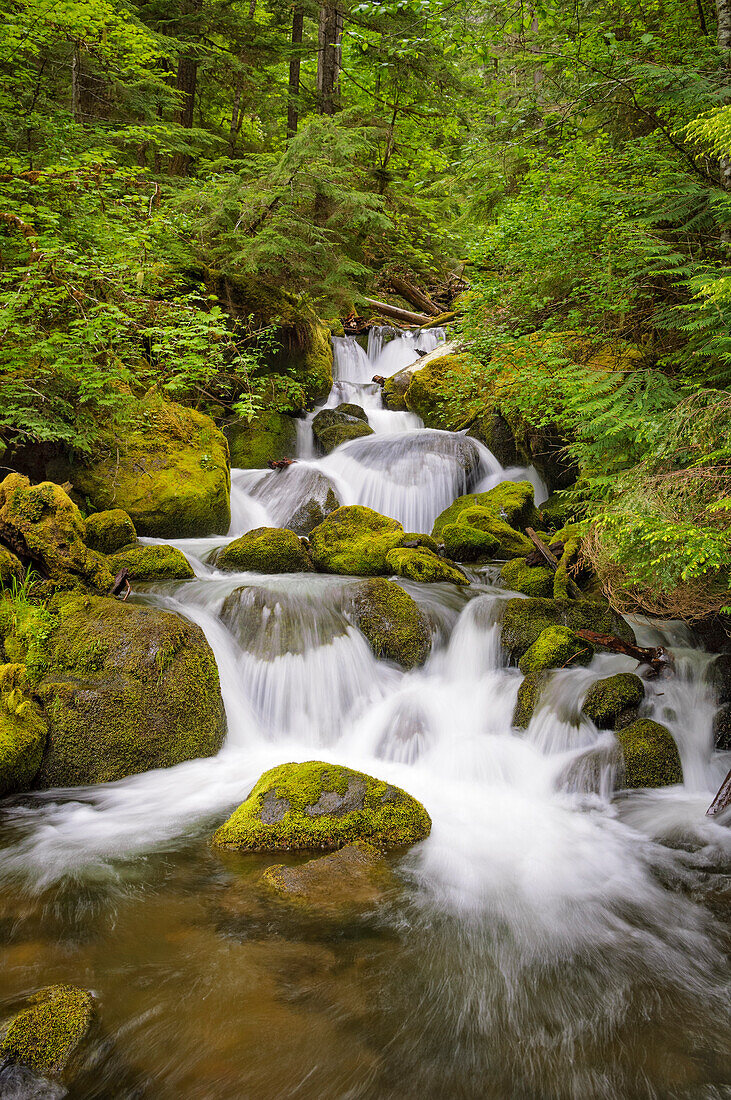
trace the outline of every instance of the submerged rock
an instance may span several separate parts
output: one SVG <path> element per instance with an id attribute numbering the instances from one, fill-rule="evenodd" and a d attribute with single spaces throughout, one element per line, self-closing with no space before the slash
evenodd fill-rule
<path id="1" fill-rule="evenodd" d="M 468 578 L 457 566 L 439 557 L 429 549 L 421 547 L 418 548 L 395 548 L 386 555 L 386 565 L 388 570 L 399 576 L 422 583 L 431 583 L 446 582 L 464 586 L 470 583 Z"/>
<path id="2" fill-rule="evenodd" d="M 215 558 L 216 567 L 227 571 L 250 571 L 268 573 L 313 572 L 314 568 L 309 553 L 298 536 L 291 529 L 262 527 L 250 531 L 232 542 L 219 551 Z"/>
<path id="3" fill-rule="evenodd" d="M 262 502 L 275 525 L 288 528 L 299 535 L 307 535 L 340 505 L 334 484 L 327 476 L 309 464 L 296 462 L 284 469 L 267 473 L 251 491 L 252 497 Z"/>
<path id="4" fill-rule="evenodd" d="M 581 639 L 568 626 L 554 625 L 544 629 L 520 659 L 519 664 L 520 670 L 525 674 L 538 672 L 548 669 L 554 669 L 589 664 L 594 654 L 594 649 L 589 643 Z"/>
<path id="5" fill-rule="evenodd" d="M 82 1043 L 89 1033 L 95 1014 L 93 996 L 87 991 L 70 985 L 55 985 L 43 989 L 29 998 L 29 1006 L 13 1018 L 0 1045 L 0 1058 L 10 1063 L 19 1063 L 28 1067 L 35 1073 L 49 1078 L 65 1078 L 71 1070 Z"/>
<path id="6" fill-rule="evenodd" d="M 346 442 L 374 434 L 373 429 L 369 426 L 364 411 L 358 406 L 353 406 L 345 404 L 335 409 L 324 409 L 315 416 L 312 423 L 312 430 L 315 437 L 325 452 L 329 453 L 337 447 Z M 354 413 L 344 411 L 352 408 L 358 411 Z"/>
<path id="7" fill-rule="evenodd" d="M 524 678 L 519 688 L 512 720 L 513 726 L 518 729 L 527 729 L 539 703 L 541 691 L 547 681 L 545 672 L 529 672 Z"/>
<path id="8" fill-rule="evenodd" d="M 25 680 L 25 669 L 22 664 L 0 666 L 0 683 L 4 689 L 0 698 L 0 796 L 25 790 L 31 786 L 40 767 L 47 736 L 47 726 L 38 708 L 29 696 L 24 693 L 21 687 L 15 686 L 16 678 L 7 675 L 7 669 L 19 673 L 17 679 Z"/>
<path id="9" fill-rule="evenodd" d="M 628 642 L 635 642 L 634 633 L 629 625 L 604 602 L 589 600 L 517 598 L 507 601 L 504 609 L 501 640 L 513 663 L 517 663 L 545 629 L 552 626 L 563 625 L 573 630 L 590 629 L 596 632 L 615 635 Z"/>
<path id="10" fill-rule="evenodd" d="M 272 660 L 285 654 L 303 654 L 317 647 L 331 644 L 336 638 L 344 636 L 348 625 L 344 616 L 321 600 L 280 592 L 259 586 L 245 585 L 234 590 L 224 601 L 221 611 L 221 618 L 244 651 L 265 660 Z"/>
<path id="11" fill-rule="evenodd" d="M 424 807 L 404 791 L 385 782 L 346 767 L 317 761 L 303 763 L 287 763 L 263 774 L 246 800 L 216 832 L 212 842 L 217 847 L 247 851 L 338 849 L 359 840 L 365 840 L 382 850 L 409 846 L 426 837 L 431 830 L 431 821 Z"/>
<path id="12" fill-rule="evenodd" d="M 167 767 L 194 758 L 214 755 L 220 748 L 225 735 L 225 717 L 215 658 L 199 626 L 172 612 L 100 598 L 67 595 L 53 600 L 51 608 L 59 620 L 47 643 L 46 672 L 36 689 L 48 723 L 48 739 L 35 786 L 42 788 L 109 782 L 154 768 Z"/>
<path id="13" fill-rule="evenodd" d="M 627 788 L 652 788 L 683 783 L 682 768 L 677 746 L 669 730 L 665 726 L 648 719 L 640 719 L 616 733 L 622 751 L 623 761 L 623 786 Z"/>
<path id="14" fill-rule="evenodd" d="M 595 724 L 600 729 L 621 729 L 633 723 L 637 718 L 638 710 L 645 696 L 645 686 L 640 677 L 632 673 L 621 673 L 596 681 L 589 689 L 581 709 Z"/>
<path id="15" fill-rule="evenodd" d="M 510 590 L 520 592 L 532 597 L 550 598 L 553 594 L 554 584 L 554 577 L 552 571 L 546 567 L 537 566 L 533 567 L 528 566 L 525 558 L 515 558 L 505 563 L 500 572 L 501 583 Z"/>
<path id="16" fill-rule="evenodd" d="M 123 509 L 113 509 L 105 511 L 93 513 L 86 518 L 85 525 L 85 536 L 87 545 L 92 549 L 108 555 L 113 554 L 125 548 L 137 543 L 137 532 L 129 515 Z"/>
<path id="17" fill-rule="evenodd" d="M 407 670 L 424 664 L 431 650 L 432 635 L 428 620 L 416 603 L 399 585 L 383 578 L 372 578 L 364 582 L 356 588 L 352 598 L 350 613 L 355 624 L 367 639 L 376 657 L 391 660 Z"/>
<path id="18" fill-rule="evenodd" d="M 350 912 L 373 906 L 383 900 L 385 893 L 393 884 L 393 877 L 388 864 L 379 849 L 363 841 L 356 841 L 332 853 L 313 859 L 299 866 L 274 865 L 265 871 L 259 881 L 260 886 L 283 901 L 320 917 L 343 916 Z"/>
<path id="19" fill-rule="evenodd" d="M 195 575 L 194 570 L 181 550 L 175 547 L 164 545 L 136 545 L 110 556 L 109 561 L 115 573 L 124 568 L 129 569 L 129 578 L 133 581 L 147 581 L 173 579 L 192 579 Z"/>
<path id="20" fill-rule="evenodd" d="M 265 468 L 270 460 L 279 460 L 294 454 L 296 449 L 297 430 L 295 421 L 291 416 L 265 409 L 249 422 L 239 420 L 225 426 L 223 430 L 229 445 L 231 466 L 236 468 L 259 469 Z"/>

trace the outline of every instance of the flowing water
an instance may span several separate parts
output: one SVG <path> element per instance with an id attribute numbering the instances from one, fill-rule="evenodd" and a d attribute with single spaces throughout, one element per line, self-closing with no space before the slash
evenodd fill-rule
<path id="1" fill-rule="evenodd" d="M 470 588 L 402 583 L 431 619 L 435 645 L 424 668 L 407 673 L 377 659 L 343 613 L 353 579 L 320 575 L 222 574 L 206 563 L 212 549 L 254 526 L 289 523 L 306 497 L 323 501 L 332 487 L 342 503 L 365 503 L 422 532 L 457 494 L 530 475 L 540 495 L 545 489 L 532 471 L 504 471 L 486 448 L 465 436 L 425 430 L 415 416 L 384 411 L 372 375 L 397 371 L 442 339 L 441 332 L 399 335 L 376 329 L 367 352 L 351 337 L 334 340 L 337 378 L 328 405 L 357 400 L 377 432 L 317 458 L 308 419 L 299 424 L 299 463 L 280 471 L 233 471 L 232 529 L 218 538 L 178 541 L 196 570 L 192 581 L 152 585 L 134 597 L 180 612 L 202 625 L 218 661 L 230 732 L 220 755 L 98 787 L 27 795 L 3 804 L 0 912 L 3 1015 L 39 986 L 67 980 L 97 993 L 102 1021 L 72 1096 L 212 1100 L 300 1098 L 490 1098 L 713 1098 L 730 1096 L 727 925 L 731 831 L 704 813 L 731 760 L 710 750 L 714 701 L 704 675 L 709 661 L 679 624 L 634 623 L 640 641 L 669 644 L 676 657 L 677 676 L 649 684 L 644 713 L 668 724 L 681 750 L 684 786 L 614 795 L 615 739 L 580 716 L 581 701 L 592 681 L 634 665 L 624 656 L 598 655 L 589 668 L 556 672 L 526 732 L 510 727 L 521 673 L 507 666 L 498 638 L 505 593 L 490 568 L 473 574 Z M 347 764 L 401 785 L 426 805 L 434 825 L 428 840 L 392 860 L 396 884 L 382 907 L 342 923 L 286 918 L 263 903 L 254 884 L 271 857 L 220 854 L 207 846 L 212 831 L 246 795 L 263 770 L 283 761 L 316 758 Z M 0 1096 L 62 1096 L 41 1090 L 0 1073 Z"/>

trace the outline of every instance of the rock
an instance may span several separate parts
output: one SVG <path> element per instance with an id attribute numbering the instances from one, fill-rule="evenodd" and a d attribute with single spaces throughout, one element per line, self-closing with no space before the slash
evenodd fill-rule
<path id="1" fill-rule="evenodd" d="M 18 679 L 24 679 L 24 665 L 15 664 L 0 666 L 0 684 L 3 690 L 0 699 L 0 796 L 26 790 L 31 786 L 40 767 L 47 736 L 47 728 L 38 708 L 16 683 Z M 14 670 L 12 678 L 7 675 L 7 669 Z"/>
<path id="2" fill-rule="evenodd" d="M 25 562 L 55 585 L 62 586 L 81 585 L 100 592 L 108 592 L 114 578 L 105 558 L 85 545 L 86 527 L 80 511 L 61 486 L 49 481 L 31 486 L 29 479 L 18 474 L 10 474 L 0 485 L 0 537 Z"/>
<path id="3" fill-rule="evenodd" d="M 710 663 L 708 675 L 714 689 L 716 701 L 720 704 L 731 703 L 731 654 L 721 653 Z"/>
<path id="4" fill-rule="evenodd" d="M 405 536 L 401 524 L 366 507 L 357 505 L 341 507 L 333 512 L 310 533 L 310 547 L 315 567 L 318 571 L 338 574 L 371 576 L 387 574 L 386 557 L 388 551 L 400 545 Z"/>
<path id="5" fill-rule="evenodd" d="M 44 988 L 29 998 L 29 1006 L 13 1018 L 0 1045 L 0 1057 L 10 1063 L 19 1063 L 28 1067 L 35 1073 L 45 1077 L 62 1078 L 69 1074 L 78 1055 L 80 1046 L 89 1033 L 95 1014 L 93 997 L 88 991 L 66 985 L 57 985 Z"/>
<path id="6" fill-rule="evenodd" d="M 467 435 L 480 441 L 490 450 L 504 468 L 512 467 L 521 464 L 521 460 L 514 437 L 507 421 L 498 411 L 492 410 L 478 417 L 469 428 Z"/>
<path id="7" fill-rule="evenodd" d="M 338 917 L 354 911 L 372 906 L 382 901 L 386 892 L 393 884 L 393 877 L 388 864 L 377 848 L 363 841 L 356 841 L 332 853 L 313 859 L 299 866 L 274 865 L 265 871 L 259 881 L 260 886 L 290 904 L 321 917 Z"/>
<path id="8" fill-rule="evenodd" d="M 558 531 L 574 519 L 574 510 L 567 501 L 563 493 L 554 492 L 550 494 L 547 500 L 540 506 L 541 520 L 543 526 L 553 532 Z"/>
<path id="9" fill-rule="evenodd" d="M 203 537 L 227 531 L 230 523 L 228 447 L 225 438 L 207 416 L 177 404 L 148 396 L 139 403 L 135 421 L 129 429 L 107 441 L 105 454 L 89 464 L 59 467 L 65 478 L 72 482 L 76 495 L 89 500 L 96 510 L 124 509 L 130 517 L 139 535 L 163 538 Z"/>
<path id="10" fill-rule="evenodd" d="M 270 460 L 279 460 L 295 453 L 297 434 L 296 423 L 293 418 L 282 413 L 266 410 L 257 415 L 249 422 L 239 420 L 225 426 L 223 430 L 229 444 L 231 467 L 263 470 Z"/>
<path id="11" fill-rule="evenodd" d="M 500 551 L 501 544 L 499 535 L 489 530 L 483 530 L 479 525 L 484 519 L 486 527 L 492 526 L 493 517 L 489 513 L 479 514 L 480 509 L 469 509 L 477 525 L 473 526 L 466 521 L 457 523 L 448 524 L 442 529 L 441 536 L 444 541 L 445 550 L 455 561 L 470 562 L 494 558 Z"/>
<path id="12" fill-rule="evenodd" d="M 458 498 L 437 517 L 432 532 L 434 537 L 440 536 L 445 525 L 457 522 L 464 511 L 477 506 L 488 511 L 518 532 L 529 526 L 538 527 L 540 519 L 540 514 L 534 505 L 534 492 L 532 484 L 527 481 L 516 482 L 504 481 L 487 492 L 476 494 L 467 494 Z"/>
<path id="13" fill-rule="evenodd" d="M 639 708 L 645 696 L 645 686 L 640 677 L 632 673 L 621 673 L 596 681 L 589 689 L 582 705 L 583 712 L 600 729 L 622 729 L 636 721 Z"/>
<path id="14" fill-rule="evenodd" d="M 323 483 L 327 483 L 323 493 L 314 489 L 299 505 L 284 525 L 300 536 L 309 535 L 316 526 L 323 522 L 325 518 L 340 507 L 340 502 L 335 491 L 324 476 L 316 475 Z"/>
<path id="15" fill-rule="evenodd" d="M 314 568 L 309 553 L 298 536 L 292 530 L 281 528 L 261 527 L 248 532 L 239 538 L 230 543 L 216 554 L 215 563 L 217 568 L 229 571 L 249 571 L 269 573 L 313 572 Z"/>
<path id="16" fill-rule="evenodd" d="M 659 787 L 683 783 L 682 767 L 676 744 L 669 730 L 664 726 L 648 719 L 640 719 L 623 729 L 617 731 L 616 735 L 622 750 L 624 769 L 624 786 L 629 789 Z"/>
<path id="17" fill-rule="evenodd" d="M 361 406 L 353 403 L 342 403 L 335 407 L 334 411 L 341 414 L 357 418 L 368 423 L 368 418 L 366 412 Z"/>
<path id="18" fill-rule="evenodd" d="M 438 516 L 432 532 L 434 537 L 443 538 L 448 554 L 459 560 L 469 561 L 495 557 L 522 557 L 532 550 L 532 542 L 520 532 L 525 526 L 536 524 L 539 515 L 533 502 L 533 486 L 528 482 L 504 482 L 487 492 L 479 494 L 467 494 L 459 498 Z"/>
<path id="19" fill-rule="evenodd" d="M 431 583 L 446 582 L 464 586 L 470 583 L 468 578 L 457 566 L 439 557 L 431 550 L 424 548 L 395 548 L 386 554 L 386 566 L 389 571 L 399 576 L 422 583 Z"/>
<path id="20" fill-rule="evenodd" d="M 550 598 L 553 594 L 554 578 L 552 571 L 546 567 L 528 567 L 525 558 L 516 558 L 507 562 L 502 568 L 500 574 L 501 582 L 505 588 L 534 597 Z"/>
<path id="21" fill-rule="evenodd" d="M 336 409 L 324 409 L 315 416 L 312 423 L 312 430 L 317 440 L 327 454 L 345 442 L 374 434 L 373 430 L 363 418 L 357 415 L 350 415 L 341 411 L 343 407 Z"/>
<path id="22" fill-rule="evenodd" d="M 514 711 L 512 725 L 518 729 L 527 729 L 534 714 L 540 698 L 540 693 L 547 680 L 545 672 L 531 672 L 525 676 L 519 688 Z"/>
<path id="23" fill-rule="evenodd" d="M 412 372 L 408 370 L 403 370 L 385 380 L 382 391 L 384 407 L 391 411 L 409 411 L 405 399 L 405 395 L 412 378 Z"/>
<path id="24" fill-rule="evenodd" d="M 86 542 L 90 548 L 104 554 L 111 555 L 125 548 L 137 543 L 137 533 L 129 515 L 123 509 L 112 509 L 105 511 L 93 513 L 87 517 L 85 522 Z"/>
<path id="25" fill-rule="evenodd" d="M 215 659 L 200 627 L 172 612 L 100 598 L 67 595 L 55 598 L 50 605 L 59 620 L 48 641 L 48 669 L 36 689 L 48 723 L 48 740 L 35 785 L 40 788 L 111 782 L 129 775 L 217 753 L 223 742 L 226 726 Z"/>
<path id="26" fill-rule="evenodd" d="M 604 602 L 589 600 L 554 600 L 534 598 L 515 598 L 507 602 L 504 610 L 501 639 L 504 648 L 508 651 L 511 662 L 516 663 L 547 627 L 559 625 L 568 626 L 571 630 L 590 629 L 599 633 L 614 635 L 630 643 L 635 643 L 634 633 L 629 625 Z"/>
<path id="27" fill-rule="evenodd" d="M 713 738 L 715 751 L 731 751 L 731 703 L 725 703 L 716 711 L 713 721 Z"/>
<path id="28" fill-rule="evenodd" d="M 347 624 L 342 614 L 318 600 L 252 585 L 242 585 L 224 599 L 220 615 L 222 620 L 236 639 L 242 650 L 264 660 L 272 660 L 284 654 L 302 654 L 320 646 L 328 645 L 346 633 Z"/>
<path id="29" fill-rule="evenodd" d="M 0 588 L 9 590 L 12 586 L 13 582 L 20 583 L 24 580 L 25 571 L 22 563 L 19 558 L 4 546 L 0 545 Z"/>
<path id="30" fill-rule="evenodd" d="M 555 624 L 544 629 L 520 659 L 519 668 L 525 674 L 550 669 L 569 667 L 578 664 L 585 665 L 589 664 L 594 654 L 593 647 L 587 642 L 578 637 L 570 628 Z"/>
<path id="31" fill-rule="evenodd" d="M 172 579 L 192 579 L 196 574 L 184 554 L 178 548 L 164 545 L 136 545 L 110 556 L 109 562 L 116 575 L 123 567 L 129 570 L 130 581 L 148 581 Z"/>
<path id="32" fill-rule="evenodd" d="M 431 821 L 424 807 L 404 791 L 385 782 L 342 766 L 316 761 L 289 763 L 272 769 L 262 775 L 246 800 L 214 834 L 213 846 L 246 851 L 264 851 L 337 849 L 359 840 L 366 840 L 380 849 L 403 848 L 425 838 L 431 830 Z"/>
<path id="33" fill-rule="evenodd" d="M 464 427 L 474 419 L 478 409 L 472 407 L 466 408 L 461 398 L 452 396 L 455 390 L 454 381 L 461 376 L 468 377 L 475 364 L 471 357 L 461 351 L 430 358 L 419 370 L 412 373 L 404 398 L 407 408 L 421 417 L 427 428 L 454 430 Z"/>
<path id="34" fill-rule="evenodd" d="M 356 587 L 349 610 L 354 623 L 367 639 L 376 657 L 393 661 L 407 670 L 424 664 L 431 650 L 432 633 L 427 619 L 413 599 L 398 585 L 383 578 L 371 578 Z"/>

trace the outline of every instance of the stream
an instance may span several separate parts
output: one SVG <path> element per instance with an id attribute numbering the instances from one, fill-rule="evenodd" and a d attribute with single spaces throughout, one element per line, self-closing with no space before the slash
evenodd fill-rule
<path id="1" fill-rule="evenodd" d="M 134 598 L 182 613 L 203 627 L 217 659 L 230 732 L 219 755 L 97 787 L 39 793 L 8 801 L 0 819 L 0 956 L 3 1016 L 38 986 L 70 981 L 97 994 L 103 1023 L 72 1096 L 204 1100 L 397 1100 L 531 1100 L 731 1097 L 728 938 L 731 829 L 704 814 L 731 763 L 731 754 L 712 753 L 713 695 L 705 676 L 712 656 L 697 648 L 683 623 L 631 620 L 641 644 L 666 644 L 675 656 L 676 676 L 648 683 L 642 714 L 668 725 L 679 746 L 685 780 L 681 787 L 613 794 L 614 738 L 580 715 L 581 701 L 594 680 L 636 666 L 624 655 L 598 654 L 589 667 L 556 672 L 526 732 L 510 727 L 521 674 L 508 666 L 500 645 L 500 615 L 508 593 L 497 585 L 498 569 L 469 570 L 470 588 L 400 581 L 433 623 L 434 645 L 425 667 L 407 673 L 377 658 L 343 612 L 352 578 L 313 574 L 223 574 L 207 563 L 210 552 L 253 527 L 286 525 L 306 499 L 323 500 L 332 487 L 342 503 L 367 505 L 402 522 L 407 531 L 430 531 L 435 517 L 459 495 L 529 477 L 541 502 L 546 490 L 534 470 L 503 469 L 486 447 L 465 435 L 425 429 L 415 414 L 386 411 L 373 374 L 390 375 L 439 345 L 442 330 L 402 334 L 375 328 L 366 352 L 354 337 L 334 338 L 336 380 L 326 407 L 353 401 L 364 407 L 374 433 L 317 458 L 309 416 L 298 423 L 298 462 L 284 470 L 232 470 L 232 528 L 217 538 L 175 541 L 194 566 L 195 580 L 141 586 Z M 273 858 L 213 852 L 207 840 L 265 770 L 280 762 L 311 759 L 343 763 L 399 785 L 425 804 L 434 824 L 429 839 L 391 860 L 398 885 L 379 909 L 337 925 L 276 915 L 260 903 L 254 882 Z M 7 1080 L 0 1096 L 19 1098 L 66 1095 Z M 239 621 L 218 617 L 225 597 L 242 586 Z"/>

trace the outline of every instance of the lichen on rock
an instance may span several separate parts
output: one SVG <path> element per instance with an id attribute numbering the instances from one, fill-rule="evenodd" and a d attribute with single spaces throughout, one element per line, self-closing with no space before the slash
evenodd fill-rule
<path id="1" fill-rule="evenodd" d="M 229 571 L 250 571 L 268 573 L 312 572 L 314 568 L 309 553 L 300 538 L 291 530 L 284 528 L 261 527 L 250 531 L 230 543 L 215 555 L 215 564 L 217 568 Z"/>
<path id="2" fill-rule="evenodd" d="M 10 589 L 14 582 L 20 583 L 23 580 L 25 572 L 23 565 L 19 558 L 4 546 L 0 545 L 0 589 Z"/>
<path id="3" fill-rule="evenodd" d="M 599 680 L 590 686 L 582 705 L 582 710 L 595 724 L 600 729 L 621 729 L 631 724 L 636 720 L 639 708 L 645 696 L 645 686 L 640 677 L 632 673 L 620 673 Z"/>
<path id="4" fill-rule="evenodd" d="M 416 603 L 400 586 L 391 581 L 379 577 L 366 580 L 357 586 L 352 594 L 348 610 L 354 623 L 367 639 L 376 657 L 393 661 L 407 670 L 424 664 L 431 650 L 432 635 L 428 620 Z"/>
<path id="5" fill-rule="evenodd" d="M 79 1051 L 79 1047 L 90 1031 L 95 1015 L 93 996 L 87 991 L 70 985 L 55 985 L 44 988 L 29 998 L 29 1005 L 12 1019 L 0 1046 L 0 1060 L 26 1065 L 38 1075 L 53 1078 L 62 1078 L 68 1074 Z"/>
<path id="6" fill-rule="evenodd" d="M 677 746 L 669 730 L 663 725 L 648 719 L 640 719 L 615 733 L 622 750 L 623 762 L 622 785 L 626 788 L 653 788 L 683 783 L 683 776 L 681 762 Z"/>

